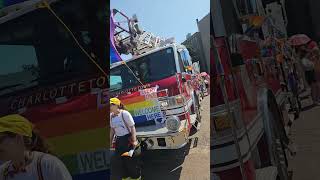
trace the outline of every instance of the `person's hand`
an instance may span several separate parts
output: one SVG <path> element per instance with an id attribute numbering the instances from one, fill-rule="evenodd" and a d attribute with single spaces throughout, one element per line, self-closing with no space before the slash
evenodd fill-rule
<path id="1" fill-rule="evenodd" d="M 137 141 L 136 137 L 131 136 L 133 137 L 131 137 L 131 142 L 133 146 L 137 146 L 138 145 L 138 141 Z"/>
<path id="2" fill-rule="evenodd" d="M 138 144 L 138 141 L 135 141 L 132 143 L 135 148 Z"/>

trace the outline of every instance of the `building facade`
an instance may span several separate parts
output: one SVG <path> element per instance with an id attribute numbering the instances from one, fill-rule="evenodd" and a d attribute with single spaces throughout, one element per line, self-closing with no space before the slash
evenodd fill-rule
<path id="1" fill-rule="evenodd" d="M 287 28 L 289 35 L 300 34 L 305 34 L 317 41 L 320 41 L 320 15 L 319 17 L 320 1 L 318 0 L 286 0 L 286 10 L 288 18 L 288 26 Z"/>

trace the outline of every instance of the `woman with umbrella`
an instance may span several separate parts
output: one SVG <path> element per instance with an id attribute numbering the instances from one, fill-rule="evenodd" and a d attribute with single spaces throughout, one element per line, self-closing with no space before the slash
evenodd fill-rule
<path id="1" fill-rule="evenodd" d="M 301 60 L 301 65 L 303 69 L 306 82 L 310 86 L 311 90 L 311 96 L 314 104 L 318 105 L 319 103 L 319 97 L 318 86 L 316 78 L 315 67 L 315 62 L 317 61 L 312 61 L 312 56 L 311 52 L 308 48 L 308 45 L 311 41 L 311 39 L 307 36 L 303 34 L 293 35 L 289 40 L 289 43 L 293 46 L 295 46 L 298 52 L 299 57 Z"/>

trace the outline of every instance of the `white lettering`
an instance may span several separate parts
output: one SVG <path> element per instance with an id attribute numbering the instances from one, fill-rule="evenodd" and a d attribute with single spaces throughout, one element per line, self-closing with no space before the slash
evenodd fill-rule
<path id="1" fill-rule="evenodd" d="M 78 157 L 78 162 L 81 173 L 86 173 L 98 171 L 108 169 L 108 165 L 109 159 L 106 159 L 109 157 L 108 152 L 107 150 L 102 150 L 100 151 L 84 153 L 81 153 Z"/>

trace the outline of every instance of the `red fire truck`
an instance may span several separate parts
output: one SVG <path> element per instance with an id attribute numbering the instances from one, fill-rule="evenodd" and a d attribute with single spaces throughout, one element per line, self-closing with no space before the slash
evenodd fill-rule
<path id="1" fill-rule="evenodd" d="M 53 153 L 66 165 L 74 180 L 95 179 L 108 179 L 109 171 L 107 142 L 105 140 L 108 136 L 106 117 L 106 103 L 103 98 L 107 92 L 108 81 L 106 75 L 107 62 L 104 48 L 105 42 L 105 29 L 106 25 L 105 16 L 101 16 L 105 11 L 103 3 L 99 1 L 73 0 L 50 0 L 46 1 L 34 0 L 1 1 L 1 4 L 8 6 L 0 10 L 0 48 L 1 60 L 0 83 L 0 116 L 18 113 L 30 120 L 49 145 Z"/>
<path id="2" fill-rule="evenodd" d="M 150 88 L 156 88 L 158 102 L 165 118 L 165 122 L 159 123 L 154 119 L 140 119 L 134 116 L 137 132 L 137 136 L 145 149 L 177 149 L 182 147 L 187 144 L 190 131 L 194 125 L 195 129 L 199 128 L 200 112 L 199 93 L 196 88 L 196 82 L 197 76 L 193 72 L 191 59 L 185 46 L 175 43 L 171 40 L 163 40 L 150 33 L 140 30 L 138 26 L 136 17 L 130 18 L 117 10 L 112 10 L 116 22 L 117 18 L 124 18 L 128 23 L 128 27 L 121 26 L 120 23 L 115 22 L 116 27 L 114 35 L 116 50 L 121 54 L 132 54 L 134 58 L 124 61 L 118 62 L 111 64 L 110 73 L 110 96 L 118 98 L 127 102 L 134 102 L 138 99 L 139 91 Z"/>
<path id="3" fill-rule="evenodd" d="M 285 126 L 287 115 L 287 108 L 288 100 L 291 96 L 290 92 L 282 91 L 278 66 L 275 58 L 263 59 L 255 56 L 259 50 L 259 43 L 254 39 L 244 36 L 237 39 L 239 50 L 232 53 L 230 46 L 230 37 L 225 34 L 218 37 L 216 31 L 220 31 L 213 26 L 211 34 L 211 103 L 211 173 L 213 178 L 224 180 L 259 180 L 263 179 L 274 180 L 278 179 L 285 180 L 289 179 L 289 175 L 287 171 L 287 158 L 286 154 L 290 148 Z M 212 18 L 212 24 L 218 24 L 224 20 L 216 16 Z M 223 22 L 218 28 L 224 27 Z"/>

